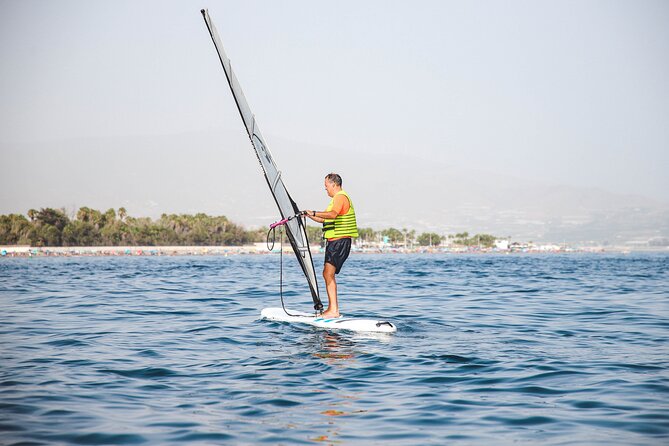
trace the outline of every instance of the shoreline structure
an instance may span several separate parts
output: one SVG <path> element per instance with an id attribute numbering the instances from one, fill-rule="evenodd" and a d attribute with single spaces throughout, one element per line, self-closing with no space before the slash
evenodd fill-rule
<path id="1" fill-rule="evenodd" d="M 42 247 L 20 246 L 0 246 L 0 257 L 89 257 L 112 256 L 199 256 L 258 255 L 277 254 L 281 250 L 278 246 L 270 252 L 265 243 L 256 243 L 251 245 L 237 246 L 104 246 L 82 247 Z M 547 254 L 570 253 L 617 253 L 628 254 L 633 251 L 626 247 L 585 247 L 575 248 L 552 245 L 541 245 L 537 246 L 529 246 L 518 249 L 497 249 L 497 248 L 422 246 L 412 248 L 396 247 L 354 247 L 351 252 L 355 254 L 501 254 L 526 253 Z M 634 252 L 648 252 L 669 253 L 669 248 L 634 250 Z M 323 247 L 312 247 L 311 251 L 315 254 L 324 252 Z M 293 253 L 289 245 L 283 248 L 284 253 Z"/>

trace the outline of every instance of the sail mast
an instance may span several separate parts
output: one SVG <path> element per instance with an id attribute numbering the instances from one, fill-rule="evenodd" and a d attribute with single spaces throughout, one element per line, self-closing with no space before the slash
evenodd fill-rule
<path id="1" fill-rule="evenodd" d="M 266 145 L 253 115 L 231 66 L 230 61 L 226 55 L 217 32 L 210 18 L 207 10 L 203 9 L 202 14 L 224 70 L 230 88 L 238 109 L 270 190 L 274 198 L 282 218 L 287 218 L 299 213 L 299 208 L 289 194 L 281 177 L 281 173 L 278 169 L 270 152 Z M 315 271 L 308 241 L 305 222 L 300 218 L 294 218 L 286 223 L 286 233 L 298 261 L 304 273 L 310 289 L 315 310 L 319 311 L 323 309 L 319 294 Z"/>

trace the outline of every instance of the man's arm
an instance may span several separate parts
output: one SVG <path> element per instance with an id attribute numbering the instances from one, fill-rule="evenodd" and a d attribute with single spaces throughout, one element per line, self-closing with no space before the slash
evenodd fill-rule
<path id="1" fill-rule="evenodd" d="M 336 196 L 334 201 L 332 210 L 328 211 L 314 211 L 312 210 L 302 211 L 304 215 L 308 216 L 311 219 L 319 223 L 323 223 L 324 219 L 334 219 L 341 214 L 345 203 L 346 198 L 342 195 Z"/>
<path id="2" fill-rule="evenodd" d="M 338 213 L 334 210 L 330 211 L 320 211 L 306 210 L 302 213 L 312 220 L 319 223 L 323 223 L 325 219 L 333 219 L 337 217 Z"/>

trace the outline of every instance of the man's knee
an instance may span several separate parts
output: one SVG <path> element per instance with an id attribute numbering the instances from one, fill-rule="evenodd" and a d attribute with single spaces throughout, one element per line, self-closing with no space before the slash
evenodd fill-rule
<path id="1" fill-rule="evenodd" d="M 323 270 L 323 276 L 325 280 L 333 280 L 335 277 L 335 269 L 334 265 L 326 264 Z"/>

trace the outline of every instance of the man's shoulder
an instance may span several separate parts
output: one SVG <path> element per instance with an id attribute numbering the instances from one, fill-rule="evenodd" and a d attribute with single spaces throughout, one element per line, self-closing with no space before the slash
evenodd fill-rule
<path id="1" fill-rule="evenodd" d="M 347 194 L 345 193 L 339 193 L 334 196 L 334 203 L 336 204 L 340 204 L 344 205 L 351 201 L 349 199 Z"/>
<path id="2" fill-rule="evenodd" d="M 345 214 L 348 210 L 350 206 L 350 200 L 345 193 L 337 193 L 333 198 L 333 210 L 336 210 L 339 215 Z"/>

